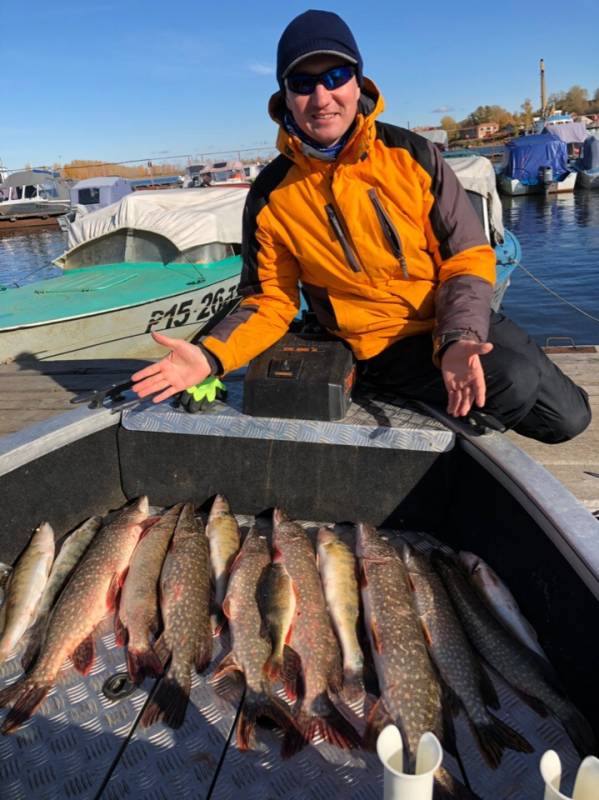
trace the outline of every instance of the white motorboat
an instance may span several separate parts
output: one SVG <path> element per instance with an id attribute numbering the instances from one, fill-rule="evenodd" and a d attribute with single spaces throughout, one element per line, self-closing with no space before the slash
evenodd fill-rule
<path id="1" fill-rule="evenodd" d="M 42 169 L 30 169 L 10 173 L 0 185 L 0 194 L 4 199 L 0 200 L 0 220 L 16 221 L 31 218 L 45 218 L 54 217 L 65 213 L 69 210 L 71 203 L 68 184 L 60 178 L 58 172 Z"/>

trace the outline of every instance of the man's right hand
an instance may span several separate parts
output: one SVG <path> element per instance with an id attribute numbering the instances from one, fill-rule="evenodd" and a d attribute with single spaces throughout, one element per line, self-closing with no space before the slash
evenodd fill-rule
<path id="1" fill-rule="evenodd" d="M 153 331 L 152 336 L 156 342 L 170 349 L 170 353 L 160 361 L 146 367 L 132 375 L 133 391 L 141 398 L 157 393 L 153 399 L 153 403 L 158 403 L 186 389 L 202 382 L 211 372 L 211 368 L 201 348 L 186 341 L 169 337 Z"/>

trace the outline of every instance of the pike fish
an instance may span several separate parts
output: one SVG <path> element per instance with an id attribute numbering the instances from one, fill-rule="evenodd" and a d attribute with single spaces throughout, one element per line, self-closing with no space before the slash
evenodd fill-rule
<path id="1" fill-rule="evenodd" d="M 463 551 L 459 553 L 459 558 L 466 568 L 472 582 L 481 596 L 487 603 L 490 609 L 500 622 L 518 639 L 526 646 L 547 660 L 547 657 L 538 641 L 536 633 L 534 629 L 523 615 L 515 599 L 507 587 L 487 563 L 478 556 L 472 553 Z"/>
<path id="2" fill-rule="evenodd" d="M 32 670 L 21 679 L 0 692 L 0 708 L 13 701 L 13 706 L 4 721 L 2 733 L 12 732 L 27 720 L 41 703 L 56 681 L 57 675 L 67 656 L 71 656 L 76 669 L 83 674 L 88 674 L 93 664 L 95 653 L 93 631 L 106 614 L 115 608 L 117 596 L 132 553 L 144 527 L 148 514 L 148 498 L 143 496 L 122 511 L 111 523 L 100 529 L 59 597 L 50 619 L 40 654 Z"/>
<path id="3" fill-rule="evenodd" d="M 258 596 L 260 611 L 263 623 L 263 630 L 271 642 L 272 650 L 264 665 L 263 671 L 270 681 L 275 681 L 284 677 L 286 664 L 293 672 L 296 655 L 287 645 L 290 637 L 292 623 L 296 610 L 296 598 L 291 578 L 284 564 L 275 558 L 267 568 L 260 583 Z"/>
<path id="4" fill-rule="evenodd" d="M 205 535 L 203 524 L 195 518 L 193 504 L 187 502 L 181 511 L 160 576 L 160 600 L 164 629 L 154 648 L 162 663 L 166 664 L 170 656 L 170 663 L 167 674 L 161 681 L 141 719 L 142 726 L 147 727 L 161 720 L 172 728 L 179 728 L 183 723 L 191 689 L 191 673 L 193 666 L 199 672 L 209 664 L 212 653 L 212 634 L 210 624 L 210 566 L 208 540 Z"/>
<path id="5" fill-rule="evenodd" d="M 432 555 L 433 563 L 439 573 L 470 639 L 478 651 L 486 660 L 495 669 L 540 713 L 546 714 L 546 708 L 552 711 L 561 721 L 579 752 L 584 756 L 595 751 L 595 739 L 587 720 L 564 695 L 549 665 L 535 653 L 513 637 L 493 615 L 471 584 L 463 567 L 458 560 L 439 551 L 434 551 Z"/>
<path id="6" fill-rule="evenodd" d="M 55 550 L 55 539 L 53 530 L 49 523 L 44 522 L 35 531 L 28 546 L 17 561 L 6 588 L 6 597 L 3 609 L 5 620 L 4 630 L 0 639 L 0 663 L 6 661 L 34 619 L 50 572 Z"/>
<path id="7" fill-rule="evenodd" d="M 417 551 L 406 544 L 401 553 L 408 572 L 414 595 L 416 609 L 421 621 L 429 651 L 443 680 L 449 689 L 454 706 L 463 705 L 482 753 L 491 768 L 496 769 L 499 765 L 505 748 L 530 753 L 533 749 L 526 739 L 488 711 L 487 706 L 497 709 L 500 705 L 495 689 L 472 649 L 455 614 L 451 601 L 440 578 L 433 568 L 427 555 Z"/>
<path id="8" fill-rule="evenodd" d="M 393 723 L 401 730 L 407 761 L 407 772 L 415 773 L 417 748 L 421 737 L 427 731 L 433 732 L 443 744 L 442 690 L 429 658 L 421 626 L 412 602 L 412 593 L 406 568 L 395 548 L 370 525 L 359 523 L 357 529 L 357 554 L 360 565 L 360 581 L 365 617 L 381 694 L 368 719 L 367 737 L 370 742 L 386 724 Z M 435 776 L 438 792 L 453 797 L 473 797 L 470 793 L 441 766 Z"/>
<path id="9" fill-rule="evenodd" d="M 42 643 L 50 612 L 55 601 L 73 570 L 102 524 L 102 517 L 94 516 L 85 521 L 65 539 L 55 559 L 38 607 L 34 621 L 26 634 L 27 646 L 21 664 L 26 671 L 33 662 Z"/>
<path id="10" fill-rule="evenodd" d="M 211 508 L 206 527 L 206 535 L 209 541 L 211 567 L 214 584 L 214 612 L 212 618 L 212 624 L 215 634 L 219 633 L 223 626 L 222 607 L 226 592 L 231 566 L 239 550 L 240 544 L 240 533 L 239 526 L 234 516 L 231 512 L 227 498 L 222 495 L 216 495 Z"/>
<path id="11" fill-rule="evenodd" d="M 261 716 L 267 716 L 285 731 L 294 732 L 294 721 L 289 709 L 284 702 L 272 694 L 270 683 L 264 673 L 264 665 L 271 653 L 270 641 L 261 635 L 262 623 L 257 597 L 261 580 L 270 563 L 270 552 L 266 538 L 253 527 L 246 537 L 232 568 L 223 608 L 231 633 L 231 650 L 221 662 L 215 675 L 217 679 L 225 674 L 237 672 L 244 674 L 246 686 L 245 698 L 239 714 L 236 731 L 237 746 L 241 751 L 254 747 L 254 732 L 257 719 Z"/>
<path id="12" fill-rule="evenodd" d="M 127 659 L 128 671 L 133 682 L 140 682 L 146 673 L 158 677 L 163 671 L 163 666 L 151 644 L 152 637 L 157 635 L 159 626 L 158 587 L 161 570 L 169 544 L 182 508 L 182 503 L 167 511 L 149 530 L 139 542 L 134 551 L 121 595 L 119 611 L 115 621 L 117 644 L 127 644 Z"/>
<path id="13" fill-rule="evenodd" d="M 318 531 L 317 546 L 317 561 L 328 609 L 343 653 L 343 693 L 350 702 L 364 696 L 364 656 L 358 640 L 358 628 L 360 611 L 359 590 L 357 578 L 357 564 L 353 552 L 343 540 L 331 528 L 323 527 Z"/>
<path id="14" fill-rule="evenodd" d="M 316 565 L 315 555 L 311 542 L 299 523 L 288 521 L 282 511 L 275 509 L 274 516 L 273 542 L 275 558 L 283 563 L 291 578 L 297 601 L 296 611 L 293 619 L 289 641 L 301 664 L 302 697 L 300 706 L 295 715 L 297 727 L 304 742 L 308 743 L 318 736 L 343 749 L 359 745 L 360 737 L 331 701 L 329 692 L 338 692 L 342 685 L 342 666 L 340 650 L 327 613 L 325 600 Z M 290 754 L 296 745 L 288 739 L 284 748 L 285 754 Z"/>

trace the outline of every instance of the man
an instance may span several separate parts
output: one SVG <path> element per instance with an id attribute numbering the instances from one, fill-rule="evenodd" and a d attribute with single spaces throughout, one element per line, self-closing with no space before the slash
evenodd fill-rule
<path id="1" fill-rule="evenodd" d="M 297 313 L 300 281 L 321 324 L 350 345 L 357 359 L 361 378 L 401 395 L 445 406 L 449 414 L 464 418 L 476 405 L 506 427 L 545 442 L 562 442 L 582 432 L 591 420 L 587 394 L 566 377 L 512 321 L 490 311 L 496 260 L 469 200 L 455 176 L 432 144 L 412 132 L 377 121 L 385 104 L 375 84 L 362 75 L 362 58 L 350 29 L 335 13 L 309 10 L 292 21 L 282 35 L 277 51 L 277 77 L 280 89 L 270 100 L 269 113 L 280 126 L 277 145 L 282 155 L 265 167 L 250 189 L 244 214 L 241 306 L 196 346 L 153 333 L 155 340 L 171 349 L 170 356 L 134 374 L 134 389 L 141 398 L 155 393 L 155 403 L 206 379 L 238 368 L 281 338 Z"/>

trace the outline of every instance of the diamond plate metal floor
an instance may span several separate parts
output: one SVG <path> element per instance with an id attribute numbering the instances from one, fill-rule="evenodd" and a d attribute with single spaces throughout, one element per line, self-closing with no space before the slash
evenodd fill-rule
<path id="1" fill-rule="evenodd" d="M 184 725 L 175 732 L 160 723 L 145 731 L 137 724 L 154 683 L 148 680 L 125 699 L 111 703 L 100 690 L 107 677 L 125 669 L 124 649 L 116 647 L 110 619 L 106 619 L 97 638 L 97 658 L 91 675 L 84 679 L 68 662 L 62 669 L 60 681 L 31 720 L 14 735 L 0 737 L 0 797 L 4 800 L 175 800 L 322 800 L 378 800 L 382 795 L 382 766 L 375 755 L 364 751 L 344 752 L 324 743 L 311 746 L 284 762 L 280 756 L 281 734 L 260 728 L 257 733 L 259 750 L 240 753 L 232 736 L 241 694 L 229 701 L 221 698 L 208 681 L 227 645 L 225 640 L 216 640 L 212 664 L 205 674 L 193 677 L 191 700 Z M 455 722 L 462 766 L 472 789 L 485 799 L 526 800 L 542 797 L 543 787 L 537 766 L 544 750 L 555 749 L 562 758 L 564 787 L 570 787 L 580 760 L 559 722 L 552 717 L 540 718 L 496 675 L 492 676 L 503 705 L 498 715 L 528 738 L 536 751 L 528 756 L 506 750 L 500 768 L 494 772 L 485 765 L 463 713 Z M 12 682 L 20 672 L 18 657 L 0 666 L 0 688 Z M 419 533 L 403 533 L 404 537 L 426 550 L 432 539 Z M 446 753 L 444 764 L 457 778 L 462 773 L 457 763 Z M 305 523 L 311 537 L 316 533 L 315 523 Z M 393 541 L 401 541 L 399 534 L 388 532 Z M 240 524 L 247 525 L 249 519 L 239 517 Z"/>

